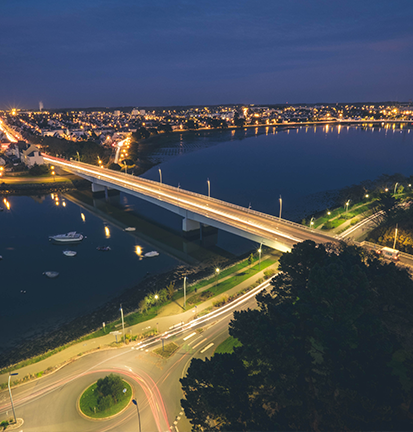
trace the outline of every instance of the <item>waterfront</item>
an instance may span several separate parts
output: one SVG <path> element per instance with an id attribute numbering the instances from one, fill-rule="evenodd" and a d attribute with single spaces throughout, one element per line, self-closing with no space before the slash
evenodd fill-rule
<path id="1" fill-rule="evenodd" d="M 185 254 L 174 253 L 171 249 L 174 244 L 176 252 L 191 249 L 192 242 L 179 243 L 177 234 L 180 230 L 181 218 L 146 202 L 121 194 L 117 203 L 109 210 L 104 200 L 90 200 L 87 205 L 77 201 L 59 199 L 59 207 L 50 195 L 42 197 L 9 197 L 11 211 L 0 214 L 0 253 L 5 258 L 0 264 L 2 286 L 7 288 L 0 324 L 9 331 L 2 335 L 2 346 L 32 334 L 39 334 L 75 316 L 88 312 L 144 279 L 145 275 L 169 270 L 186 260 Z M 367 179 L 373 179 L 383 173 L 411 175 L 410 160 L 413 154 L 413 135 L 407 130 L 401 131 L 319 127 L 276 132 L 274 128 L 266 128 L 221 132 L 218 139 L 212 135 L 188 140 L 188 146 L 199 151 L 185 151 L 185 136 L 175 147 L 159 150 L 158 159 L 164 151 L 163 162 L 145 173 L 144 177 L 158 181 L 161 168 L 164 183 L 207 194 L 207 177 L 211 184 L 211 196 L 258 210 L 278 216 L 280 193 L 283 200 L 283 218 L 298 220 L 309 212 L 323 209 L 334 196 L 334 190 Z M 65 257 L 62 253 L 64 247 L 50 244 L 47 236 L 73 230 L 83 232 L 87 237 L 82 243 L 73 247 L 79 254 L 73 258 Z M 240 254 L 254 247 L 254 243 L 220 232 L 210 245 L 219 256 L 219 249 L 234 254 Z M 138 212 L 144 217 L 137 223 L 148 237 L 146 242 L 132 234 L 124 232 L 121 224 L 116 222 L 114 209 L 123 209 L 128 213 Z M 157 247 L 164 248 L 158 258 L 141 260 L 135 249 L 140 246 L 143 253 L 153 249 L 154 237 L 159 242 Z M 48 269 L 61 272 L 57 279 L 50 280 L 41 274 Z M 187 254 L 187 262 L 201 260 L 207 255 L 202 251 L 196 254 Z M 106 253 L 96 251 L 96 246 L 110 245 L 112 250 Z M 155 224 L 166 225 L 169 229 L 161 232 L 162 228 Z M 145 220 L 154 222 L 150 228 L 144 224 Z"/>

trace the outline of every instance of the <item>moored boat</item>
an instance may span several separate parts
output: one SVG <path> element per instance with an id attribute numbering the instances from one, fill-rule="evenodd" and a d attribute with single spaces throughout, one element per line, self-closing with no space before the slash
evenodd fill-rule
<path id="1" fill-rule="evenodd" d="M 112 249 L 108 246 L 98 246 L 96 249 L 99 251 L 109 251 Z"/>
<path id="2" fill-rule="evenodd" d="M 131 232 L 136 230 L 136 227 L 127 227 L 123 229 L 125 230 L 123 231 L 126 231 Z"/>
<path id="3" fill-rule="evenodd" d="M 70 243 L 78 242 L 82 241 L 84 237 L 83 236 L 83 235 L 74 231 L 64 234 L 60 234 L 52 236 L 49 236 L 49 240 L 62 243 L 67 243 L 72 242 Z"/>
<path id="4" fill-rule="evenodd" d="M 154 257 L 159 256 L 159 253 L 156 251 L 151 251 L 146 253 L 145 252 L 144 257 Z"/>
<path id="5" fill-rule="evenodd" d="M 67 256 L 71 257 L 76 256 L 77 252 L 75 251 L 66 250 L 62 252 L 64 253 L 63 254 L 66 256 Z"/>
<path id="6" fill-rule="evenodd" d="M 54 271 L 47 271 L 43 273 L 45 275 L 50 278 L 56 278 L 59 274 L 58 272 Z"/>

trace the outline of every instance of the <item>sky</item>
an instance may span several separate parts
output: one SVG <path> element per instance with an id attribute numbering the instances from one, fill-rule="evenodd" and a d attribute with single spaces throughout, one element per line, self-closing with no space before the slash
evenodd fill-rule
<path id="1" fill-rule="evenodd" d="M 246 103 L 260 104 L 407 101 L 413 99 L 413 0 L 144 0 L 12 0 L 0 0 L 0 108 L 36 109 L 42 100 L 45 109 L 64 108 L 134 106 L 138 107 Z"/>

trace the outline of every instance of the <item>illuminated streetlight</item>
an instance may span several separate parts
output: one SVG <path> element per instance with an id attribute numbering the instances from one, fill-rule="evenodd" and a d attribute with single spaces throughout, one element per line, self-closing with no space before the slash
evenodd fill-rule
<path id="1" fill-rule="evenodd" d="M 366 193 L 365 198 L 369 198 L 369 194 L 367 194 Z"/>
<path id="2" fill-rule="evenodd" d="M 210 198 L 210 181 L 208 177 L 207 181 L 208 187 L 208 198 Z"/>
<path id="3" fill-rule="evenodd" d="M 262 248 L 262 244 L 261 242 L 260 247 L 258 250 L 259 256 L 259 270 L 261 270 L 261 258 Z"/>
<path id="4" fill-rule="evenodd" d="M 160 168 L 158 170 L 160 178 L 160 182 L 162 185 L 162 172 Z"/>
<path id="5" fill-rule="evenodd" d="M 310 227 L 312 228 L 314 224 L 314 217 L 312 217 L 310 221 Z"/>
<path id="6" fill-rule="evenodd" d="M 345 205 L 346 207 L 346 215 L 348 213 L 348 209 L 350 201 L 351 200 L 348 200 Z"/>
<path id="7" fill-rule="evenodd" d="M 216 286 L 218 283 L 218 278 L 220 271 L 219 267 L 218 269 L 217 267 L 215 271 L 216 275 Z"/>
<path id="8" fill-rule="evenodd" d="M 396 194 L 396 190 L 398 183 L 397 181 L 394 188 L 394 194 Z"/>

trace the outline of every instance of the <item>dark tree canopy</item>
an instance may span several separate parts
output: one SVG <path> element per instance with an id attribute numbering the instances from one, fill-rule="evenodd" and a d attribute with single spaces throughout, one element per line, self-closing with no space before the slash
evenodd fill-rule
<path id="1" fill-rule="evenodd" d="M 291 253 L 284 254 L 280 260 L 280 272 L 272 281 L 272 289 L 257 296 L 258 309 L 236 312 L 230 326 L 230 334 L 239 340 L 243 346 L 236 347 L 233 354 L 217 355 L 208 361 L 193 360 L 186 378 L 181 380 L 186 399 L 182 400 L 182 405 L 195 430 L 238 431 L 310 430 L 315 431 L 338 430 L 412 430 L 413 418 L 410 408 L 413 378 L 412 362 L 413 298 L 413 283 L 407 272 L 392 264 L 384 264 L 356 247 L 344 245 L 327 249 L 310 241 L 295 246 Z"/>

